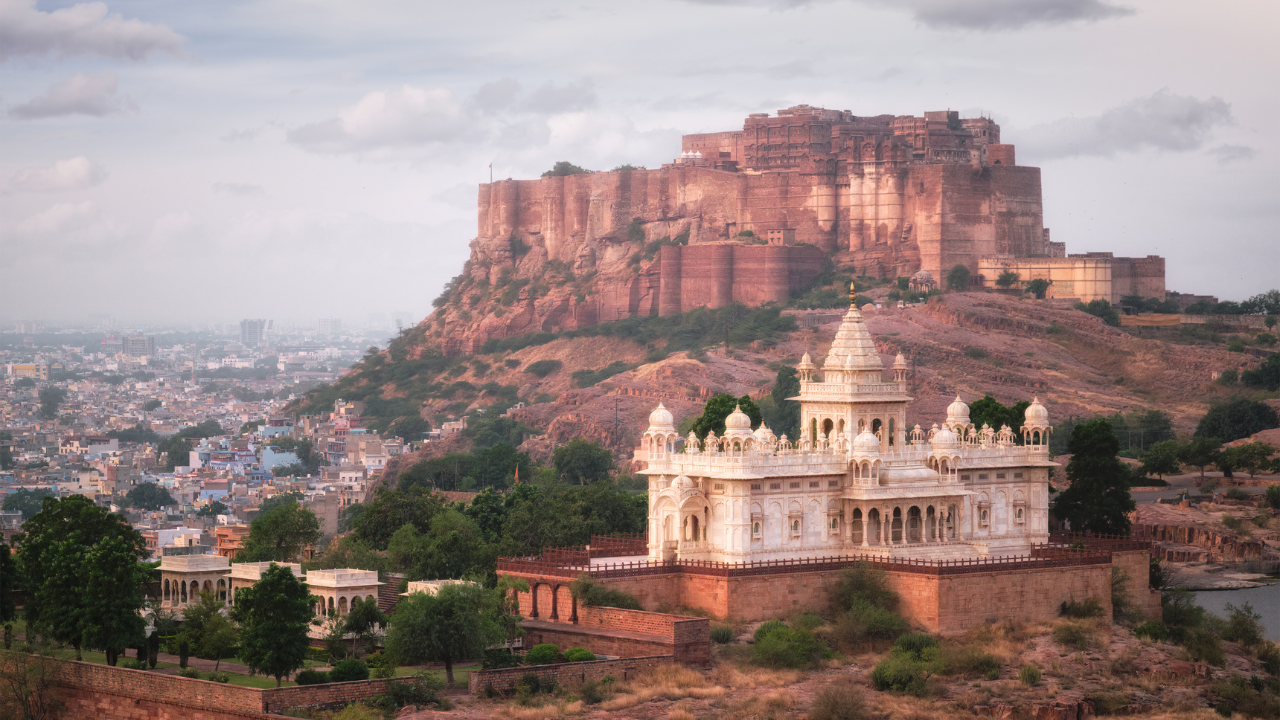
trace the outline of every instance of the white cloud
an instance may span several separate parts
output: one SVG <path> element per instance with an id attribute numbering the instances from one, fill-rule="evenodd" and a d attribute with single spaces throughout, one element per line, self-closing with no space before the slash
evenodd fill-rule
<path id="1" fill-rule="evenodd" d="M 0 61 L 18 57 L 37 57 L 52 54 L 62 57 L 81 55 L 95 55 L 116 59 L 141 60 L 156 52 L 180 54 L 184 38 L 167 27 L 109 13 L 107 5 L 101 2 L 82 3 L 48 12 L 37 10 L 34 0 L 0 0 Z"/>
<path id="2" fill-rule="evenodd" d="M 266 194 L 263 186 L 257 184 L 243 183 L 231 183 L 217 182 L 212 184 L 212 188 L 216 193 L 239 197 L 261 196 Z"/>
<path id="3" fill-rule="evenodd" d="M 1118 153 L 1150 149 L 1178 152 L 1197 150 L 1204 146 L 1212 129 L 1233 123 L 1230 105 L 1218 97 L 1203 99 L 1178 95 L 1162 90 L 1149 97 L 1135 99 L 1094 116 L 1061 119 L 1016 133 L 1021 154 L 1039 160 L 1080 156 L 1112 156 Z"/>
<path id="4" fill-rule="evenodd" d="M 1222 144 L 1208 150 L 1209 154 L 1215 156 L 1220 164 L 1227 164 L 1240 161 L 1250 160 L 1256 157 L 1260 154 L 1258 150 L 1247 146 L 1227 144 Z"/>
<path id="5" fill-rule="evenodd" d="M 1053 25 L 1077 22 L 1090 22 L 1133 14 L 1132 10 L 1097 0 L 854 0 L 862 4 L 884 6 L 911 12 L 915 20 L 928 27 L 945 30 L 1011 30 L 1037 25 Z M 753 6 L 784 10 L 821 4 L 821 0 L 688 0 L 697 4 Z"/>
<path id="6" fill-rule="evenodd" d="M 60 192 L 85 189 L 99 184 L 106 179 L 107 174 L 101 166 L 84 156 L 79 156 L 55 162 L 52 166 L 27 168 L 20 170 L 13 175 L 3 187 L 4 194 L 13 194 L 39 192 Z"/>
<path id="7" fill-rule="evenodd" d="M 296 128 L 288 132 L 289 140 L 308 150 L 321 153 L 374 153 L 402 147 L 459 142 L 479 139 L 481 132 L 461 101 L 449 90 L 441 88 L 425 89 L 405 85 L 398 90 L 370 92 L 354 104 L 341 108 L 334 118 Z"/>
<path id="8" fill-rule="evenodd" d="M 37 119 L 64 115 L 81 114 L 100 117 L 119 112 L 136 111 L 137 106 L 129 96 L 117 96 L 117 76 L 110 71 L 97 74 L 79 73 L 51 87 L 46 94 L 9 109 L 10 116 L 19 119 Z"/>

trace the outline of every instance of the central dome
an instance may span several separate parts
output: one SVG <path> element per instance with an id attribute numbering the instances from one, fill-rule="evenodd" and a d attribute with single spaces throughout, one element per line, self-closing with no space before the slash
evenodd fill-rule
<path id="1" fill-rule="evenodd" d="M 948 423 L 959 422 L 966 424 L 969 422 L 970 414 L 970 410 L 968 405 L 962 401 L 961 397 L 958 394 L 952 404 L 948 407 L 947 414 Z"/>
<path id="2" fill-rule="evenodd" d="M 652 411 L 649 417 L 649 424 L 651 428 L 658 429 L 674 429 L 674 419 L 671 412 L 665 408 L 664 404 L 660 402 L 659 406 Z"/>
<path id="3" fill-rule="evenodd" d="M 725 419 L 726 435 L 733 433 L 738 434 L 745 430 L 746 434 L 751 434 L 751 418 L 741 410 L 740 404 L 735 406 L 734 411 Z"/>
<path id="4" fill-rule="evenodd" d="M 1033 397 L 1033 401 L 1027 408 L 1025 412 L 1025 423 L 1028 425 L 1041 425 L 1045 426 L 1049 425 L 1049 415 L 1046 408 L 1038 401 L 1038 397 Z"/>
<path id="5" fill-rule="evenodd" d="M 859 454 L 874 454 L 880 452 L 880 442 L 878 438 L 868 430 L 864 429 L 854 440 L 853 451 Z"/>
<path id="6" fill-rule="evenodd" d="M 949 428 L 944 426 L 935 433 L 930 443 L 933 449 L 956 449 L 959 445 L 959 437 Z"/>

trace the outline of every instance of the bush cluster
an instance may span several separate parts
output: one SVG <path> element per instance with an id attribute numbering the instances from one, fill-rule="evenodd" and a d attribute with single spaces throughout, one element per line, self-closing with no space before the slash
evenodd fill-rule
<path id="1" fill-rule="evenodd" d="M 927 634 L 903 634 L 895 643 L 889 656 L 876 665 L 872 673 L 872 683 L 876 690 L 904 693 L 923 698 L 929 694 L 928 682 L 931 676 L 940 672 L 944 667 L 940 648 L 936 639 Z"/>
<path id="2" fill-rule="evenodd" d="M 892 641 L 907 631 L 907 622 L 897 613 L 898 595 L 889 589 L 884 572 L 875 568 L 864 562 L 842 571 L 831 592 L 831 607 L 835 614 L 834 633 L 837 642 L 846 649 L 853 649 L 875 641 Z"/>

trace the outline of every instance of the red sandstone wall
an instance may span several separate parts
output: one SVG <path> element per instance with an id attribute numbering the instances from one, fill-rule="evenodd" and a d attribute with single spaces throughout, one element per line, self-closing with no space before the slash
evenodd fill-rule
<path id="1" fill-rule="evenodd" d="M 535 673 L 541 678 L 554 678 L 559 684 L 570 685 L 611 676 L 620 681 L 627 681 L 653 667 L 672 664 L 675 660 L 670 656 L 652 656 L 577 663 L 567 663 L 537 667 L 524 667 L 494 670 L 474 671 L 470 673 L 469 690 L 472 695 L 478 695 L 488 686 L 499 692 L 506 693 L 513 692 L 520 677 L 528 673 Z"/>
<path id="2" fill-rule="evenodd" d="M 945 576 L 939 579 L 937 592 L 939 624 L 933 631 L 948 634 L 961 633 L 975 626 L 1009 617 L 1028 622 L 1048 621 L 1058 617 L 1062 602 L 1095 598 L 1101 601 L 1105 617 L 1111 617 L 1110 586 L 1111 565 L 1095 565 L 1037 570 L 1024 570 L 1001 573 L 979 573 Z"/>

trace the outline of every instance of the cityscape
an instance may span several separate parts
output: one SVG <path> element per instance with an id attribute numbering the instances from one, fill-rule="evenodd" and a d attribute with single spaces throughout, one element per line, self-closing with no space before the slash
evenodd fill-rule
<path id="1" fill-rule="evenodd" d="M 1214 9 L 1142 0 L 666 1 L 645 5 L 486 2 L 454 6 L 239 1 L 210 7 L 123 1 L 0 0 L 0 720 L 144 719 L 477 720 L 949 720 L 953 718 L 1280 718 L 1280 266 L 1275 233 L 1280 142 L 1265 129 L 1280 96 L 1270 76 L 1278 6 L 1251 0 Z"/>

